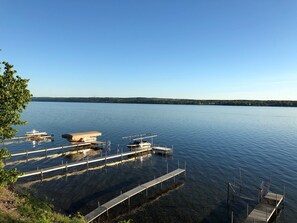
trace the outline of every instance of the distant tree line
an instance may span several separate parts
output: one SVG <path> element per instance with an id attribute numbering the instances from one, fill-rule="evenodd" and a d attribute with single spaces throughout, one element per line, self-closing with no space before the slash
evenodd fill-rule
<path id="1" fill-rule="evenodd" d="M 120 103 L 143 104 L 169 104 L 192 105 L 215 105 L 238 106 L 267 106 L 288 107 L 297 107 L 297 101 L 279 100 L 206 100 L 184 99 L 157 98 L 134 97 L 128 98 L 104 97 L 33 97 L 31 101 L 52 102 L 78 102 L 101 103 Z"/>

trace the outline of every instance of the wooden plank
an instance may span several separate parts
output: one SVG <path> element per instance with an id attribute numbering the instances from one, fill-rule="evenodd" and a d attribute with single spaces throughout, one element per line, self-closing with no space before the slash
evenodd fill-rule
<path id="1" fill-rule="evenodd" d="M 266 199 L 274 201 L 279 201 L 283 199 L 283 195 L 277 194 L 272 192 L 268 192 L 264 197 Z"/>
<path id="2" fill-rule="evenodd" d="M 149 188 L 161 183 L 178 175 L 186 171 L 183 169 L 177 169 L 160 177 L 145 183 L 130 190 L 107 202 L 100 207 L 97 208 L 85 216 L 85 220 L 88 222 L 92 221 L 113 207 L 125 201 L 133 196 L 134 196 Z"/>
<path id="3" fill-rule="evenodd" d="M 103 205 L 101 206 L 103 207 L 107 208 L 105 209 L 107 210 L 121 203 L 129 198 L 130 197 L 125 194 L 122 194 L 117 197 L 109 201 Z"/>
<path id="4" fill-rule="evenodd" d="M 284 196 L 282 195 L 270 192 L 268 192 L 264 197 L 263 201 L 256 206 L 248 216 L 245 221 L 245 223 L 250 223 L 255 222 L 260 223 L 265 222 L 269 222 L 271 218 L 274 214 L 275 212 L 278 208 L 281 203 L 282 203 Z M 275 201 L 275 205 L 273 204 L 267 203 L 267 201 Z"/>
<path id="5" fill-rule="evenodd" d="M 93 220 L 98 217 L 97 214 L 98 213 L 104 213 L 108 210 L 104 207 L 101 206 L 99 207 L 88 214 L 88 216 L 85 216 L 85 218 L 87 222 L 91 222 Z"/>
<path id="6" fill-rule="evenodd" d="M 163 147 L 159 146 L 155 146 L 154 148 L 153 146 L 153 150 L 157 150 L 161 151 L 168 152 L 172 151 L 172 148 Z"/>

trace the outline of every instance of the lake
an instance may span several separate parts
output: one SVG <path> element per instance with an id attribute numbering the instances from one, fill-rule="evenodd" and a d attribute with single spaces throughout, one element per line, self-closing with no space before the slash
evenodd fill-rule
<path id="1" fill-rule="evenodd" d="M 67 140 L 60 138 L 63 133 L 97 130 L 104 134 L 98 140 L 103 141 L 111 140 L 112 145 L 108 154 L 116 153 L 118 148 L 124 148 L 127 143 L 122 137 L 141 133 L 154 133 L 159 136 L 153 141 L 157 144 L 174 147 L 174 157 L 148 156 L 119 165 L 110 166 L 86 172 L 73 174 L 30 184 L 21 179 L 17 184 L 22 188 L 28 188 L 34 194 L 53 203 L 58 211 L 68 214 L 79 212 L 85 214 L 97 207 L 98 201 L 102 204 L 124 192 L 147 181 L 166 173 L 167 163 L 170 170 L 174 170 L 179 162 L 181 167 L 187 162 L 187 175 L 178 177 L 178 186 L 170 181 L 162 190 L 158 187 L 149 191 L 150 199 L 140 195 L 131 200 L 134 205 L 130 212 L 125 204 L 121 205 L 113 211 L 113 215 L 121 215 L 115 219 L 109 219 L 111 222 L 130 218 L 137 222 L 229 222 L 230 212 L 234 211 L 236 223 L 245 219 L 247 202 L 251 208 L 257 201 L 257 191 L 262 181 L 271 181 L 271 190 L 283 194 L 284 184 L 286 197 L 285 208 L 276 222 L 296 222 L 297 215 L 297 108 L 265 107 L 167 105 L 133 104 L 68 103 L 42 102 L 31 102 L 21 117 L 28 121 L 28 125 L 19 127 L 19 136 L 33 129 L 47 132 L 55 135 L 55 141 L 38 145 L 33 148 L 31 143 L 12 144 L 6 147 L 12 152 L 48 147 L 48 148 L 68 144 Z M 28 171 L 60 164 L 68 159 L 61 157 L 17 163 L 10 165 L 24 171 Z M 230 207 L 226 206 L 227 188 L 227 182 L 241 182 L 244 187 L 244 192 L 249 199 L 236 199 Z"/>

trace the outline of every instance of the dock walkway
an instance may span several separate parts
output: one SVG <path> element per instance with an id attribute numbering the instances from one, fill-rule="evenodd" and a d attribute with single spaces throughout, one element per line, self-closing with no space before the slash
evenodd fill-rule
<path id="1" fill-rule="evenodd" d="M 70 145 L 51 148 L 47 148 L 36 150 L 28 150 L 24 152 L 16 153 L 11 153 L 11 157 L 21 156 L 24 155 L 28 156 L 30 154 L 40 153 L 45 152 L 43 153 L 47 154 L 47 152 L 57 150 L 62 150 L 68 148 L 73 148 L 83 146 L 91 145 L 91 143 L 81 143 L 79 144 Z"/>
<path id="2" fill-rule="evenodd" d="M 108 215 L 108 210 L 123 202 L 127 200 L 130 204 L 130 198 L 140 193 L 149 188 L 161 183 L 174 177 L 181 174 L 181 173 L 185 172 L 185 169 L 181 169 L 179 168 L 175 170 L 160 177 L 143 184 L 132 189 L 128 191 L 109 201 L 91 212 L 84 217 L 85 219 L 88 223 L 92 221 L 100 216 L 106 212 Z"/>
<path id="3" fill-rule="evenodd" d="M 268 192 L 264 197 L 262 201 L 256 206 L 248 216 L 244 222 L 247 223 L 260 223 L 269 222 L 274 214 L 277 210 L 284 199 L 284 197 L 283 195 L 270 192 Z"/>
<path id="4" fill-rule="evenodd" d="M 171 148 L 160 146 L 153 146 L 152 148 L 154 152 L 155 153 L 165 155 L 171 155 L 173 153 L 173 149 Z"/>
<path id="5" fill-rule="evenodd" d="M 114 154 L 109 156 L 105 156 L 98 158 L 89 159 L 82 161 L 77 162 L 67 163 L 60 165 L 55 166 L 42 169 L 34 170 L 35 171 L 24 172 L 23 175 L 19 176 L 19 178 L 23 178 L 36 175 L 40 175 L 42 179 L 43 178 L 43 174 L 46 173 L 64 169 L 65 169 L 67 172 L 69 168 L 83 165 L 87 165 L 87 168 L 89 164 L 98 162 L 105 161 L 105 163 L 109 160 L 114 159 L 121 158 L 132 155 L 136 155 L 141 153 L 148 152 L 152 150 L 153 149 L 149 148 L 147 149 L 133 151 L 122 153 Z"/>

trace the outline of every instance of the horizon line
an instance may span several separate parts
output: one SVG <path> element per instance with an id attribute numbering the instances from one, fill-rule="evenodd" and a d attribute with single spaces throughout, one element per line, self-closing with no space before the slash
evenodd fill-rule
<path id="1" fill-rule="evenodd" d="M 96 96 L 32 96 L 31 98 L 73 98 L 81 98 L 85 99 L 98 98 L 102 98 L 106 99 L 108 98 L 113 99 L 111 98 L 118 99 L 160 99 L 179 100 L 186 100 L 205 101 L 282 101 L 293 102 L 297 102 L 297 100 L 281 99 L 204 99 L 178 98 L 159 97 L 140 97 L 136 96 L 130 97 L 118 97 L 100 96 L 102 97 Z"/>

